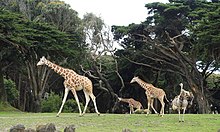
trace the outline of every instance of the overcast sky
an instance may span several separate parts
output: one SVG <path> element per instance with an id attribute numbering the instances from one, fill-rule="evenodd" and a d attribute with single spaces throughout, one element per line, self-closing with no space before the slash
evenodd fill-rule
<path id="1" fill-rule="evenodd" d="M 145 20 L 147 16 L 147 9 L 145 6 L 146 3 L 157 2 L 163 2 L 165 3 L 169 1 L 167 0 L 62 0 L 66 3 L 71 5 L 72 9 L 73 9 L 79 13 L 79 17 L 83 18 L 82 17 L 86 12 L 91 13 L 91 12 L 98 16 L 99 16 L 103 19 L 106 24 L 110 26 L 113 25 L 122 25 L 127 26 L 128 24 L 135 23 L 139 23 Z"/>

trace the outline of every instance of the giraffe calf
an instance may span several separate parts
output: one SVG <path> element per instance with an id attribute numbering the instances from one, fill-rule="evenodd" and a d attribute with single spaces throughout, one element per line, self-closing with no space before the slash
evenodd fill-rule
<path id="1" fill-rule="evenodd" d="M 143 108 L 142 104 L 138 101 L 137 101 L 132 98 L 124 99 L 126 98 L 119 98 L 118 97 L 119 101 L 124 102 L 129 104 L 130 112 L 130 114 L 132 114 L 141 109 L 142 108 Z M 134 107 L 136 109 L 134 112 Z"/>

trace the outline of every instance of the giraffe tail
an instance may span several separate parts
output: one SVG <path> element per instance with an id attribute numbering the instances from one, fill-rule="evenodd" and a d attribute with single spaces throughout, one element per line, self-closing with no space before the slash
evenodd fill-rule
<path id="1" fill-rule="evenodd" d="M 166 95 L 165 93 L 165 98 L 168 103 L 170 103 L 166 96 Z"/>

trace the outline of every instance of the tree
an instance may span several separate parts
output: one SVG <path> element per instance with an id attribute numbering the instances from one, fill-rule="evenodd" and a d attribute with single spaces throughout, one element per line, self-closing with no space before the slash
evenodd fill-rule
<path id="1" fill-rule="evenodd" d="M 216 9 L 217 3 L 208 2 L 200 1 L 179 1 L 172 0 L 171 3 L 164 4 L 162 3 L 154 3 L 146 4 L 146 6 L 149 10 L 149 14 L 151 14 L 146 21 L 140 24 L 131 24 L 127 27 L 113 26 L 114 36 L 116 40 L 122 39 L 122 45 L 125 49 L 122 51 L 120 51 L 120 55 L 128 60 L 133 63 L 138 65 L 143 66 L 150 68 L 155 71 L 160 71 L 164 73 L 171 73 L 181 77 L 181 80 L 176 80 L 176 82 L 183 81 L 187 83 L 187 85 L 192 91 L 195 94 L 196 100 L 199 106 L 199 113 L 208 113 L 210 109 L 204 85 L 204 77 L 202 73 L 206 73 L 209 68 L 203 69 L 203 72 L 200 72 L 197 67 L 198 61 L 205 62 L 207 67 L 212 66 L 199 57 L 204 53 L 197 49 L 202 48 L 206 48 L 200 43 L 196 43 L 202 39 L 197 38 L 193 38 L 195 29 L 190 28 L 191 24 L 194 28 L 201 24 L 197 21 L 205 18 L 201 16 L 196 18 L 191 16 L 193 12 L 195 14 L 197 9 L 203 9 L 205 5 L 209 5 L 209 9 Z M 196 13 L 199 15 L 200 12 Z M 214 46 L 213 42 L 211 45 Z M 173 80 L 180 78 L 178 77 Z"/>
<path id="2" fill-rule="evenodd" d="M 41 23 L 36 23 L 28 20 L 21 16 L 21 15 L 9 12 L 10 11 L 1 10 L 1 15 L 0 15 L 2 23 L 1 24 L 1 29 L 0 40 L 3 45 L 3 49 L 7 49 L 5 50 L 6 51 L 1 50 L 1 55 L 8 51 L 6 55 L 15 51 L 14 53 L 16 57 L 4 56 L 1 61 L 7 62 L 6 60 L 10 60 L 12 64 L 17 60 L 21 61 L 21 68 L 26 68 L 23 74 L 27 74 L 28 78 L 26 78 L 29 82 L 27 91 L 33 103 L 32 104 L 30 110 L 37 112 L 41 111 L 40 110 L 40 102 L 46 86 L 50 74 L 50 70 L 46 69 L 45 67 L 37 69 L 36 64 L 39 60 L 40 57 L 46 54 L 55 60 L 66 60 L 63 58 L 72 57 L 71 61 L 79 55 L 78 50 L 77 52 L 79 46 L 72 40 L 68 34 L 61 32 L 55 28 L 49 25 Z M 76 46 L 78 48 L 72 48 Z"/>
<path id="3" fill-rule="evenodd" d="M 115 55 L 114 54 L 115 48 L 114 50 L 113 42 L 110 30 L 105 24 L 103 20 L 99 17 L 98 17 L 91 13 L 86 13 L 88 14 L 85 14 L 82 21 L 83 21 L 83 25 L 86 38 L 86 42 L 88 46 L 88 51 L 87 53 L 85 66 L 82 66 L 82 71 L 83 71 L 93 79 L 96 80 L 94 84 L 94 86 L 98 89 L 102 90 L 99 95 L 103 95 L 101 96 L 106 100 L 110 100 L 101 105 L 106 107 L 102 109 L 104 110 L 102 111 L 107 111 L 112 112 L 112 109 L 117 98 L 117 96 L 115 93 L 111 83 L 112 78 L 116 80 L 115 78 L 119 79 L 119 82 L 122 88 L 124 85 L 123 79 L 120 75 L 118 71 L 117 59 Z"/>
<path id="4" fill-rule="evenodd" d="M 70 5 L 63 3 L 65 2 L 57 1 L 53 1 L 55 2 L 51 2 L 44 7 L 42 13 L 41 21 L 43 21 L 51 24 L 59 29 L 60 31 L 65 32 L 71 31 L 75 31 L 80 28 L 81 21 L 79 17 L 78 18 L 78 13 L 74 10 L 70 8 Z"/>

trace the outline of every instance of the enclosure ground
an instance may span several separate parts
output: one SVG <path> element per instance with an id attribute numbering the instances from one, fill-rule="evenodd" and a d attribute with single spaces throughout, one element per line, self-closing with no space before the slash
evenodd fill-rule
<path id="1" fill-rule="evenodd" d="M 157 132 L 155 131 L 164 132 L 172 132 L 176 131 L 181 132 L 195 132 L 197 131 L 202 132 L 217 132 L 220 128 L 220 115 L 216 114 L 185 114 L 185 122 L 178 123 L 178 114 L 167 114 L 162 117 L 156 116 L 158 115 L 152 114 L 147 116 L 143 114 L 131 114 L 133 115 L 125 114 L 102 114 L 99 116 L 93 112 L 93 114 L 89 113 L 86 114 L 81 118 L 78 113 L 61 113 L 60 117 L 56 117 L 56 113 L 37 113 L 7 112 L 0 112 L 0 132 L 7 132 L 13 126 L 19 124 L 23 124 L 27 128 L 37 129 L 35 128 L 39 125 L 44 125 L 48 123 L 54 123 L 57 130 L 63 131 L 66 126 L 72 125 L 76 125 L 76 132 L 121 132 L 124 128 L 128 128 L 134 132 L 141 132 L 145 130 L 149 132 Z"/>

